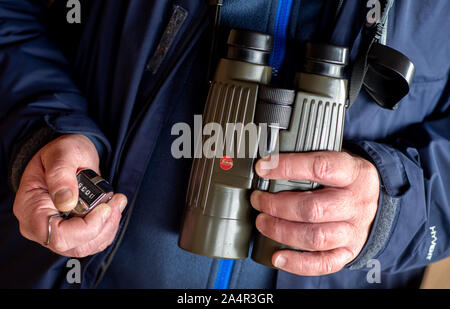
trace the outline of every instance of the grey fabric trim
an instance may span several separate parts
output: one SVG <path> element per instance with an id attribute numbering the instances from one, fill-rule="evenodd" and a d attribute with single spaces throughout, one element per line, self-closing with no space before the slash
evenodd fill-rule
<path id="1" fill-rule="evenodd" d="M 367 262 L 380 254 L 389 239 L 395 220 L 400 199 L 392 197 L 385 193 L 382 196 L 381 210 L 372 230 L 373 235 L 370 238 L 363 251 L 349 267 L 349 269 L 354 270 L 363 268 L 367 266 Z"/>
<path id="2" fill-rule="evenodd" d="M 22 175 L 28 163 L 35 154 L 44 146 L 52 140 L 56 138 L 59 134 L 47 126 L 45 126 L 40 128 L 36 131 L 31 134 L 25 141 L 21 147 L 13 157 L 10 167 L 9 178 L 11 187 L 15 193 L 18 189 Z"/>

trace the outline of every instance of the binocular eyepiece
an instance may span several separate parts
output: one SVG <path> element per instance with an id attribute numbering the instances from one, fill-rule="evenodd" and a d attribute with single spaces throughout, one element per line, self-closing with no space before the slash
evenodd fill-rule
<path id="1" fill-rule="evenodd" d="M 296 75 L 293 89 L 282 89 L 270 86 L 272 71 L 269 61 L 273 46 L 273 39 L 271 35 L 247 30 L 232 29 L 228 39 L 228 50 L 226 58 L 220 59 L 211 85 L 203 117 L 204 126 L 209 123 L 218 123 L 228 136 L 230 128 L 240 128 L 236 140 L 247 140 L 242 131 L 250 124 L 260 124 L 256 140 L 249 142 L 255 144 L 264 141 L 264 156 L 281 152 L 300 152 L 326 150 L 341 151 L 345 116 L 345 105 L 347 97 L 347 81 L 344 76 L 345 68 L 348 62 L 349 52 L 347 48 L 323 44 L 306 44 L 305 57 L 302 68 Z M 230 259 L 242 259 L 248 256 L 252 235 L 255 234 L 252 257 L 256 262 L 272 267 L 271 257 L 276 250 L 283 249 L 299 250 L 278 243 L 257 233 L 252 233 L 254 226 L 254 215 L 250 202 L 251 191 L 257 189 L 275 193 L 288 190 L 304 191 L 316 189 L 319 185 L 311 182 L 299 180 L 277 180 L 259 179 L 253 170 L 257 157 L 251 156 L 232 158 L 232 168 L 222 169 L 221 164 L 222 154 L 215 149 L 210 156 L 194 159 L 189 182 L 183 226 L 179 238 L 179 246 L 187 251 L 206 256 Z M 263 135 L 261 124 L 267 125 L 268 133 Z M 257 145 L 247 145 L 254 150 Z"/>
<path id="2" fill-rule="evenodd" d="M 262 65 L 268 65 L 273 48 L 273 39 L 272 35 L 252 31 L 232 29 L 227 42 L 228 46 L 227 58 L 239 61 Z"/>

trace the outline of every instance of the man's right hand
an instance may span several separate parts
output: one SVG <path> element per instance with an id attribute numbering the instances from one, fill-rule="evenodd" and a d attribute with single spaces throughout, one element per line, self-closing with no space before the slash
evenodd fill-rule
<path id="1" fill-rule="evenodd" d="M 47 241 L 49 217 L 58 213 L 72 210 L 76 206 L 78 199 L 78 184 L 76 176 L 78 171 L 89 168 L 99 174 L 99 159 L 97 151 L 93 144 L 86 136 L 71 134 L 62 136 L 43 147 L 29 162 L 22 176 L 19 188 L 14 202 L 13 211 L 19 222 L 21 234 L 28 239 L 43 244 Z M 52 220 L 52 230 L 50 242 L 48 248 L 54 252 L 63 256 L 74 257 L 85 257 L 102 251 L 112 243 L 117 232 L 122 212 L 128 202 L 124 194 L 115 194 L 107 204 L 100 204 L 83 218 L 76 217 L 65 220 L 59 217 Z"/>

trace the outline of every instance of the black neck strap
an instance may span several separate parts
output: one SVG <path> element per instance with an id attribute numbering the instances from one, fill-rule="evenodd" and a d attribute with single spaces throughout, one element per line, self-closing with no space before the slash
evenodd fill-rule
<path id="1" fill-rule="evenodd" d="M 377 0 L 380 5 L 381 14 L 379 19 L 374 23 L 370 25 L 365 24 L 362 33 L 362 37 L 359 52 L 353 64 L 349 84 L 349 96 L 347 108 L 352 106 L 363 88 L 373 98 L 376 103 L 384 108 L 391 109 L 395 109 L 399 101 L 408 93 L 415 74 L 415 69 L 413 64 L 406 56 L 395 50 L 380 43 L 380 39 L 385 29 L 391 7 L 393 6 L 395 0 Z M 209 64 L 208 80 L 210 80 L 217 50 L 217 34 L 220 23 L 220 11 L 224 0 L 208 0 L 211 20 L 210 37 L 211 46 Z M 336 16 L 332 19 L 334 24 L 343 6 L 344 0 L 337 1 Z"/>
<path id="2" fill-rule="evenodd" d="M 212 80 L 213 71 L 213 67 L 217 61 L 218 35 L 218 31 L 220 24 L 221 11 L 223 4 L 223 0 L 207 0 L 209 20 L 209 31 L 210 47 L 208 63 L 207 82 Z"/>
<path id="3" fill-rule="evenodd" d="M 377 22 L 370 26 L 365 26 L 363 30 L 360 50 L 354 62 L 350 78 L 348 108 L 355 102 L 362 88 L 381 106 L 388 109 L 395 109 L 398 103 L 409 91 L 415 72 L 414 65 L 406 56 L 395 50 L 379 43 L 381 37 L 385 29 L 389 12 L 395 0 L 380 0 L 382 11 L 381 17 Z"/>

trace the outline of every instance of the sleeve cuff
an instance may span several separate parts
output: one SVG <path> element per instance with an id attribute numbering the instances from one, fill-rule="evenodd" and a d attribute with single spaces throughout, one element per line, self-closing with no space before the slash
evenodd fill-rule
<path id="1" fill-rule="evenodd" d="M 44 117 L 45 121 L 39 128 L 30 134 L 18 148 L 12 158 L 9 169 L 9 179 L 11 188 L 15 193 L 18 189 L 22 175 L 28 163 L 32 158 L 42 147 L 63 134 L 82 134 L 89 138 L 95 146 L 101 160 L 110 152 L 110 144 L 106 138 L 92 121 L 83 115 L 75 114 L 69 114 L 56 117 L 52 117 L 48 115 Z"/>
<path id="2" fill-rule="evenodd" d="M 398 198 L 395 198 L 388 195 L 381 189 L 380 192 L 379 203 L 377 213 L 368 239 L 360 254 L 350 263 L 346 267 L 352 270 L 365 268 L 370 260 L 375 258 L 381 253 L 389 239 L 397 216 L 399 202 Z"/>
<path id="3" fill-rule="evenodd" d="M 370 260 L 378 257 L 384 250 L 389 240 L 397 220 L 400 206 L 400 197 L 406 193 L 409 189 L 410 185 L 403 165 L 395 150 L 386 145 L 373 142 L 347 142 L 345 148 L 361 156 L 373 163 L 379 172 L 380 180 L 380 192 L 377 213 L 367 241 L 360 253 L 353 261 L 346 265 L 346 267 L 353 270 L 365 268 Z"/>

